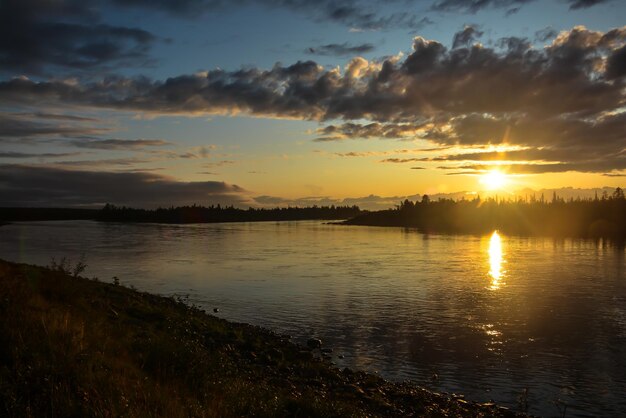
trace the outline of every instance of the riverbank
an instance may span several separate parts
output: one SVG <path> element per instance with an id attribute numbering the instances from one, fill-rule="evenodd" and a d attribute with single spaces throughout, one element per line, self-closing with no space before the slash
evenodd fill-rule
<path id="1" fill-rule="evenodd" d="M 0 261 L 0 416 L 166 416 L 170 417 L 287 416 L 431 416 L 455 417 L 482 416 L 513 417 L 515 413 L 492 404 L 477 404 L 456 396 L 433 393 L 408 383 L 391 383 L 371 374 L 337 369 L 318 355 L 318 351 L 295 346 L 286 338 L 253 326 L 231 323 L 169 298 L 144 293 L 118 285 L 75 277 L 60 270 L 71 270 L 68 265 L 54 271 L 46 268 Z"/>

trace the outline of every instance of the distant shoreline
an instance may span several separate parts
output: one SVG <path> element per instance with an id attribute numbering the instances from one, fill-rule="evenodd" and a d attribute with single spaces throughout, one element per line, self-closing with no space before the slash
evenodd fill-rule
<path id="1" fill-rule="evenodd" d="M 425 197 L 422 202 L 403 201 L 396 209 L 364 213 L 341 223 L 347 225 L 414 228 L 423 233 L 470 234 L 484 234 L 498 230 L 508 235 L 523 236 L 538 236 L 564 238 L 607 238 L 619 241 L 626 240 L 626 200 L 622 194 L 612 198 L 581 201 L 564 201 L 555 197 L 552 202 L 536 201 L 499 201 L 492 199 L 484 201 L 477 199 L 470 201 L 441 200 L 432 202 Z"/>
<path id="2" fill-rule="evenodd" d="M 465 400 L 462 396 L 434 393 L 410 383 L 392 383 L 369 373 L 336 369 L 323 358 L 322 342 L 313 339 L 308 349 L 291 343 L 288 338 L 254 326 L 229 322 L 172 299 L 141 292 L 121 286 L 78 277 L 72 266 L 56 266 L 56 270 L 0 260 L 0 288 L 4 297 L 0 302 L 0 336 L 4 349 L 0 349 L 0 378 L 8 384 L 0 394 L 0 401 L 9 415 L 71 415 L 76 416 L 92 414 L 138 416 L 240 416 L 253 415 L 276 416 L 378 416 L 382 417 L 427 416 L 450 417 L 482 416 L 504 417 L 525 416 L 491 403 L 481 404 Z"/>
<path id="3" fill-rule="evenodd" d="M 231 207 L 211 206 L 207 207 L 197 206 L 191 206 L 151 209 L 140 209 L 116 206 L 107 204 L 101 209 L 51 208 L 34 208 L 0 207 L 0 222 L 70 220 L 90 220 L 106 222 L 151 223 L 187 224 L 192 223 L 247 222 L 282 221 L 307 220 L 342 220 L 352 218 L 364 212 L 356 206 L 328 206 L 294 207 L 263 209 L 254 208 L 242 209 Z"/>
<path id="4" fill-rule="evenodd" d="M 332 224 L 414 228 L 423 233 L 468 234 L 485 234 L 497 229 L 507 235 L 584 238 L 608 238 L 618 241 L 626 241 L 626 200 L 621 189 L 617 188 L 613 194 L 590 200 L 563 200 L 554 195 L 550 202 L 540 199 L 509 201 L 494 199 L 455 200 L 443 199 L 432 201 L 425 195 L 420 202 L 403 201 L 394 209 L 374 211 L 363 211 L 358 206 L 282 207 L 268 209 L 223 207 L 219 206 L 190 206 L 153 209 L 137 209 L 106 204 L 102 209 L 47 208 L 0 208 L 0 226 L 9 222 L 64 220 L 89 220 L 105 222 L 183 224 L 319 220 Z"/>

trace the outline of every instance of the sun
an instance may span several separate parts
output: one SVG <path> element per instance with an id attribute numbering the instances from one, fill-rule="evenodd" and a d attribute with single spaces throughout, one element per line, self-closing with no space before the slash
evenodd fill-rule
<path id="1" fill-rule="evenodd" d="M 500 171 L 496 170 L 492 170 L 482 175 L 481 182 L 488 190 L 497 190 L 503 188 L 507 183 L 507 178 L 506 174 Z"/>

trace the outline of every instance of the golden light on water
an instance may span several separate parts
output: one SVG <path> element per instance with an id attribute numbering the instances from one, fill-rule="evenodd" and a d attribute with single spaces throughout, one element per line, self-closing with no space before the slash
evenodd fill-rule
<path id="1" fill-rule="evenodd" d="M 490 289 L 492 290 L 496 290 L 500 288 L 503 271 L 502 269 L 503 259 L 502 245 L 501 238 L 497 231 L 494 231 L 490 238 L 489 251 L 488 249 L 490 269 L 489 274 L 492 278 Z"/>
<path id="2" fill-rule="evenodd" d="M 507 183 L 507 178 L 506 174 L 498 170 L 491 170 L 483 175 L 481 179 L 481 183 L 489 190 L 497 190 L 503 188 Z"/>

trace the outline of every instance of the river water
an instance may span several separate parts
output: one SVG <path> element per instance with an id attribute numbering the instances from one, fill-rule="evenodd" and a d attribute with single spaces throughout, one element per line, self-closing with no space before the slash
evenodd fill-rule
<path id="1" fill-rule="evenodd" d="M 338 366 L 370 371 L 392 380 L 412 380 L 435 391 L 461 393 L 471 400 L 496 402 L 542 416 L 626 416 L 626 260 L 624 248 L 604 241 L 509 237 L 495 232 L 487 236 L 425 235 L 410 229 L 330 225 L 317 221 L 183 225 L 101 223 L 86 221 L 16 223 L 0 227 L 0 259 L 44 265 L 49 264 L 52 257 L 76 260 L 84 253 L 88 267 L 83 275 L 110 282 L 115 275 L 122 284 L 165 295 L 178 295 L 208 310 L 219 307 L 218 317 L 258 325 L 292 336 L 296 343 L 315 336 L 333 349 L 332 360 Z"/>

